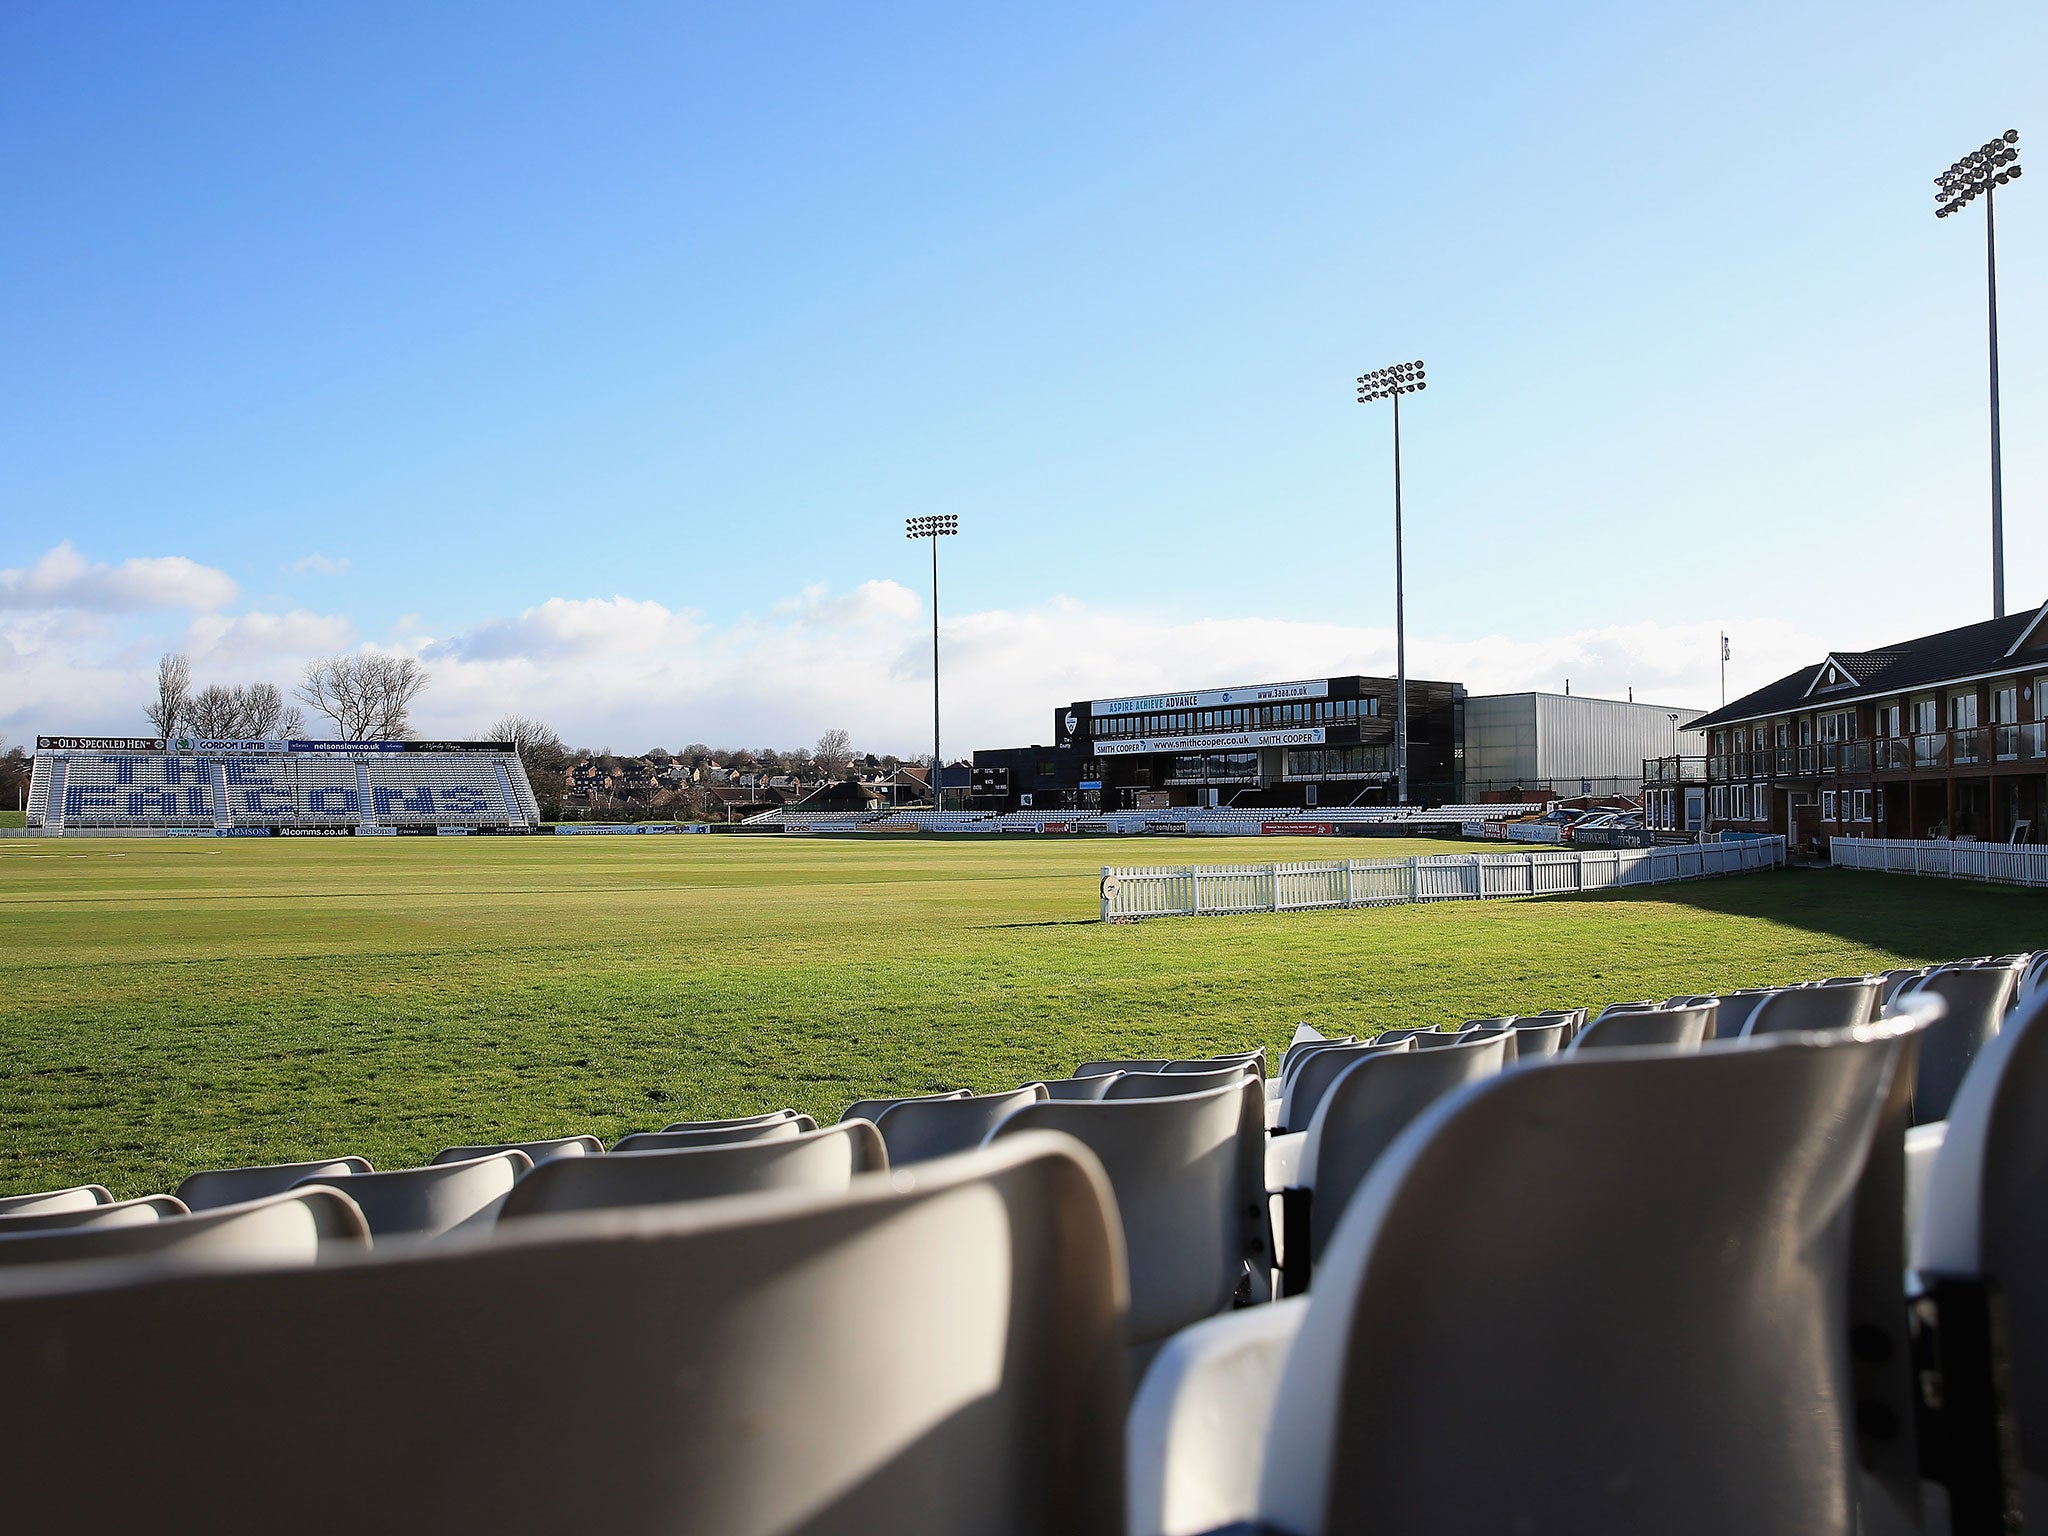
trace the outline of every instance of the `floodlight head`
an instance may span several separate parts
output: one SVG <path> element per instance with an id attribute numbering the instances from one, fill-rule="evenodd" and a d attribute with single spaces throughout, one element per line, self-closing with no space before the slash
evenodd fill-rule
<path id="1" fill-rule="evenodd" d="M 911 539 L 956 535 L 958 531 L 958 515 L 938 515 L 906 518 L 906 538 Z"/>
<path id="2" fill-rule="evenodd" d="M 2020 136 L 2017 129 L 2007 129 L 2001 137 L 2003 142 L 2008 145 L 2016 144 Z"/>

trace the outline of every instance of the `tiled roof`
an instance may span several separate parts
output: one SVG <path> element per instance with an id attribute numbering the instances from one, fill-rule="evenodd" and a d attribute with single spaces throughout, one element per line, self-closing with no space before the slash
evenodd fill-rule
<path id="1" fill-rule="evenodd" d="M 1835 652 L 1829 657 L 1854 679 L 1853 686 L 1814 691 L 1812 685 L 1827 661 L 1813 663 L 1743 696 L 1689 724 L 1688 730 L 1708 729 L 1778 713 L 1905 692 L 1994 671 L 2011 664 L 2006 654 L 2044 612 L 2031 609 L 1943 632 L 1894 643 L 1863 652 Z"/>

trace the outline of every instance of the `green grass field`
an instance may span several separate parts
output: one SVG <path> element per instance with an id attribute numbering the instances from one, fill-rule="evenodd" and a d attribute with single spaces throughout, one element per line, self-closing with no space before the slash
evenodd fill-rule
<path id="1" fill-rule="evenodd" d="M 1446 852 L 1446 843 L 1203 840 L 638 838 L 0 841 L 0 1194 L 96 1178 L 125 1196 L 168 1188 L 192 1168 L 355 1151 L 397 1168 L 451 1143 L 632 1129 L 791 1104 L 826 1119 L 862 1094 L 1012 1086 L 1094 1057 L 1171 1055 L 1283 1042 L 1297 1019 L 1349 1032 L 1832 973 L 2048 944 L 2048 893 L 1832 871 L 1789 871 L 1612 895 L 1104 926 L 1095 920 L 1100 865 Z"/>

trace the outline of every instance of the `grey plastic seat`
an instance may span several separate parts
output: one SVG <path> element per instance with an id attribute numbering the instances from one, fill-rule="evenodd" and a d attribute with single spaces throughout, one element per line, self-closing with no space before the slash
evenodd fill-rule
<path id="1" fill-rule="evenodd" d="M 1691 1050 L 1701 1045 L 1713 1012 L 1706 1007 L 1684 1009 L 1638 1008 L 1610 1009 L 1584 1027 L 1568 1049 L 1570 1053 L 1609 1047 L 1657 1046 Z"/>
<path id="2" fill-rule="evenodd" d="M 875 1098 L 855 1101 L 841 1114 L 840 1123 L 856 1118 L 866 1119 L 872 1123 L 878 1122 L 882 1115 L 899 1104 L 937 1101 L 971 1097 L 970 1090 L 960 1089 L 935 1094 L 892 1098 Z"/>
<path id="3" fill-rule="evenodd" d="M 1819 986 L 1789 989 L 1773 993 L 1751 1012 L 1742 1032 L 1753 1035 L 1779 1032 L 1849 1028 L 1873 1020 L 1881 1006 L 1881 979 L 1874 977 L 1830 982 Z"/>
<path id="4" fill-rule="evenodd" d="M 1250 1075 L 1241 1068 L 1227 1067 L 1221 1070 L 1203 1073 L 1127 1072 L 1120 1074 L 1105 1091 L 1104 1100 L 1112 1100 L 1177 1096 L 1203 1092 L 1245 1080 Z"/>
<path id="5" fill-rule="evenodd" d="M 0 1235 L 34 1231 L 61 1230 L 132 1225 L 156 1221 L 168 1216 L 189 1214 L 188 1208 L 174 1196 L 156 1195 L 65 1210 L 28 1211 L 14 1214 L 0 1214 Z"/>
<path id="6" fill-rule="evenodd" d="M 586 1134 L 540 1141 L 504 1143 L 446 1148 L 435 1154 L 427 1166 L 464 1161 L 512 1150 L 522 1151 L 536 1166 L 554 1158 L 593 1156 L 604 1154 L 604 1144 L 595 1136 Z"/>
<path id="7" fill-rule="evenodd" d="M 1519 1015 L 1517 1021 L 1518 1026 L 1563 1022 L 1566 1026 L 1562 1040 L 1563 1046 L 1569 1046 L 1586 1024 L 1588 1015 L 1587 1008 L 1579 1008 L 1545 1010 L 1531 1014 Z"/>
<path id="8" fill-rule="evenodd" d="M 807 1114 L 789 1118 L 776 1118 L 730 1126 L 667 1131 L 630 1133 L 613 1144 L 612 1153 L 683 1150 L 690 1148 L 770 1142 L 792 1139 L 816 1130 L 816 1122 Z"/>
<path id="9" fill-rule="evenodd" d="M 372 1233 L 381 1238 L 400 1235 L 435 1236 L 467 1223 L 487 1225 L 514 1184 L 535 1165 L 524 1153 L 514 1150 L 459 1163 L 436 1164 L 414 1169 L 351 1175 L 328 1186 L 342 1190 L 360 1209 Z M 316 1175 L 296 1188 L 327 1185 L 326 1178 Z"/>
<path id="10" fill-rule="evenodd" d="M 105 1187 L 97 1184 L 88 1184 L 59 1189 L 28 1193 L 0 1198 L 0 1216 L 13 1216 L 83 1210 L 112 1203 L 114 1198 Z"/>
<path id="11" fill-rule="evenodd" d="M 1516 1063 L 1554 1057 L 1564 1049 L 1571 1025 L 1568 1019 L 1558 1018 L 1541 1021 L 1535 1018 L 1519 1018 L 1512 1027 Z"/>
<path id="12" fill-rule="evenodd" d="M 663 1133 L 677 1133 L 707 1130 L 731 1129 L 800 1118 L 800 1112 L 786 1107 L 779 1109 L 735 1118 L 674 1122 L 661 1127 Z"/>
<path id="13" fill-rule="evenodd" d="M 311 1176 L 331 1180 L 373 1172 L 371 1163 L 363 1157 L 348 1155 L 339 1157 L 301 1162 L 199 1171 L 188 1176 L 173 1193 L 195 1212 L 252 1201 L 290 1189 Z"/>
<path id="14" fill-rule="evenodd" d="M 1033 1082 L 1010 1092 L 933 1101 L 914 1101 L 898 1105 L 886 1112 L 877 1123 L 886 1145 L 889 1163 L 892 1168 L 980 1146 L 990 1130 L 1017 1107 L 1048 1098 L 1044 1085 Z M 1111 1084 L 1111 1095 L 1129 1078 L 1124 1077 Z"/>
<path id="15" fill-rule="evenodd" d="M 1167 1061 L 1160 1070 L 1170 1073 L 1195 1073 L 1212 1072 L 1228 1065 L 1237 1064 L 1262 1080 L 1265 1076 L 1265 1053 L 1262 1047 L 1250 1051 L 1221 1053 L 1213 1056 Z"/>
<path id="16" fill-rule="evenodd" d="M 2023 970 L 2015 994 L 2015 1002 L 2028 1000 L 2048 976 L 2048 949 L 2037 951 Z"/>
<path id="17" fill-rule="evenodd" d="M 1498 1037 L 1504 1041 L 1504 1063 L 1512 1066 L 1518 1059 L 1518 1042 L 1512 1019 L 1469 1021 L 1457 1034 L 1456 1038 L 1461 1044 Z"/>
<path id="18" fill-rule="evenodd" d="M 1431 1027 L 1401 1027 L 1382 1031 L 1374 1038 L 1375 1042 L 1385 1045 L 1395 1044 L 1426 1033 L 1436 1033 L 1435 1028 Z"/>
<path id="19" fill-rule="evenodd" d="M 1727 1039 L 1739 1037 L 1744 1031 L 1749 1021 L 1765 1001 L 1786 989 L 1780 988 L 1738 989 L 1717 997 L 1716 1021 L 1714 1034 L 1708 1038 Z"/>
<path id="20" fill-rule="evenodd" d="M 2048 1168 L 2048 991 L 2037 990 L 1977 1051 L 1950 1102 L 1946 1128 L 1926 1186 L 1910 1259 L 1921 1306 L 1933 1309 L 1939 1412 L 1951 1454 L 1934 1475 L 1946 1487 L 1954 1531 L 2006 1529 L 2001 1508 L 2015 1492 L 2026 1531 L 2048 1528 L 2048 1229 L 2040 1219 L 2042 1169 Z M 1997 1448 L 2001 1419 L 2017 1437 L 2019 1487 L 2009 1492 Z M 1988 1340 L 2002 1334 L 2003 1358 L 1994 1360 Z M 1995 1335 L 1989 1319 L 1995 1296 L 1999 1327 Z"/>
<path id="21" fill-rule="evenodd" d="M 1940 996 L 1948 1008 L 1945 1017 L 1930 1030 L 1921 1044 L 1912 1118 L 1916 1124 L 1946 1119 L 1951 1102 L 1977 1054 L 1998 1032 L 2019 974 L 2018 967 L 1979 966 L 1936 969 L 1901 994 L 1901 1004 L 1921 995 Z"/>
<path id="22" fill-rule="evenodd" d="M 1285 1087 L 1308 1061 L 1324 1050 L 1345 1048 L 1364 1043 L 1384 1043 L 1377 1039 L 1363 1043 L 1355 1036 L 1304 1043 L 1291 1049 L 1283 1060 L 1278 1089 L 1283 1092 Z M 1269 1094 L 1275 1090 L 1269 1086 Z"/>
<path id="23" fill-rule="evenodd" d="M 1221 1530 L 1240 1520 L 1261 1531 L 1437 1536 L 1444 1532 L 1569 1531 L 1575 1536 L 1724 1536 L 1733 1531 L 1852 1536 L 1859 1490 L 1850 1331 L 1851 1212 L 1907 1024 L 1887 1023 L 1833 1035 L 1775 1034 L 1711 1051 L 1589 1051 L 1542 1070 L 1507 1072 L 1442 1098 L 1386 1149 L 1338 1224 L 1309 1296 L 1202 1322 L 1170 1339 L 1148 1373 L 1130 1413 L 1130 1536 Z M 1486 1440 L 1483 1466 L 1474 1465 L 1473 1425 L 1515 1426 Z"/>
<path id="24" fill-rule="evenodd" d="M 542 1165 L 520 1180 L 498 1212 L 498 1222 L 544 1214 L 656 1204 L 782 1189 L 845 1190 L 856 1175 L 886 1170 L 888 1163 L 880 1131 L 868 1121 L 857 1119 L 791 1138 L 664 1151 L 616 1152 L 600 1159 L 574 1159 Z"/>
<path id="25" fill-rule="evenodd" d="M 1503 1072 L 1506 1040 L 1496 1035 L 1448 1050 L 1400 1054 L 1384 1053 L 1352 1064 L 1331 1086 L 1314 1113 L 1301 1148 L 1296 1188 L 1282 1196 L 1287 1218 L 1285 1265 L 1291 1292 L 1305 1286 L 1318 1253 L 1326 1251 L 1341 1217 L 1373 1166 L 1402 1131 L 1445 1095 Z"/>
<path id="26" fill-rule="evenodd" d="M 1092 1104 L 1046 1101 L 1025 1105 L 1009 1114 L 990 1134 L 991 1141 L 1035 1130 L 1064 1131 L 1091 1149 L 1107 1173 L 1123 1229 L 1130 1279 L 1129 1339 L 1143 1345 L 1230 1306 L 1249 1265 L 1259 1295 L 1268 1287 L 1271 1261 L 1265 1214 L 1263 1093 L 1249 1080 L 1185 1096 Z"/>
<path id="27" fill-rule="evenodd" d="M 1417 1049 L 1440 1049 L 1458 1044 L 1462 1037 L 1462 1032 L 1454 1032 L 1435 1030 L 1424 1030 L 1410 1037 Z"/>
<path id="28" fill-rule="evenodd" d="M 1102 1075 L 1113 1072 L 1141 1072 L 1154 1073 L 1163 1072 L 1169 1064 L 1168 1058 L 1135 1060 L 1103 1060 L 1084 1062 L 1075 1068 L 1072 1077 Z"/>
<path id="29" fill-rule="evenodd" d="M 333 1257 L 337 1249 L 365 1249 L 371 1241 L 369 1226 L 355 1204 L 335 1186 L 317 1186 L 263 1197 L 255 1201 L 188 1214 L 171 1214 L 131 1224 L 55 1229 L 0 1235 L 0 1267 L 58 1265 L 66 1268 L 90 1261 L 143 1260 L 172 1265 L 308 1264 Z"/>
<path id="30" fill-rule="evenodd" d="M 1317 1032 L 1310 1031 L 1308 1026 L 1297 1026 L 1296 1037 L 1283 1054 L 1280 1073 L 1283 1078 L 1298 1065 L 1300 1060 L 1324 1047 L 1359 1043 L 1356 1034 L 1339 1037 L 1326 1037 Z"/>
<path id="31" fill-rule="evenodd" d="M 38 1469 L 7 1489 L 12 1528 L 96 1536 L 167 1530 L 255 1536 L 287 1526 L 298 1536 L 340 1536 L 374 1526 L 446 1536 L 594 1532 L 705 1536 L 824 1536 L 835 1533 L 1113 1536 L 1120 1528 L 1120 1428 L 1126 1399 L 1121 1241 L 1099 1165 L 1066 1138 L 1024 1136 L 823 1197 L 799 1191 L 521 1221 L 484 1240 L 423 1245 L 318 1268 L 128 1281 L 70 1293 L 0 1292 L 0 1357 L 11 1362 L 0 1427 L 11 1465 Z M 307 1448 L 353 1445 L 399 1406 L 412 1430 L 330 1478 Z"/>
<path id="32" fill-rule="evenodd" d="M 1381 1039 L 1319 1053 L 1305 1063 L 1286 1085 L 1275 1127 L 1282 1134 L 1306 1131 L 1319 1105 L 1330 1086 L 1356 1061 L 1372 1055 L 1413 1054 L 1418 1048 L 1413 1036 L 1404 1036 L 1392 1041 Z"/>
<path id="33" fill-rule="evenodd" d="M 1928 967 L 1889 970 L 1882 973 L 1885 981 L 1883 1001 L 1888 1008 L 1902 992 L 1928 973 Z"/>
<path id="34" fill-rule="evenodd" d="M 1044 1082 L 1048 1098 L 1055 1101 L 1084 1102 L 1100 1102 L 1111 1084 L 1123 1073 L 1109 1073 L 1066 1079 L 1049 1079 Z"/>

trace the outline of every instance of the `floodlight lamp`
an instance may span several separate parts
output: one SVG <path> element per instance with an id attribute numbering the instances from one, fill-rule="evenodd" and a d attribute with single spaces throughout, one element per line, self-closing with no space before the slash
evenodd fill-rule
<path id="1" fill-rule="evenodd" d="M 2022 173 L 2023 167 L 2016 163 L 2010 170 L 2009 175 L 2011 179 L 2018 179 Z"/>
<path id="2" fill-rule="evenodd" d="M 2020 136 L 2017 129 L 2007 129 L 2001 137 L 2003 142 L 2008 145 L 2016 144 Z"/>

